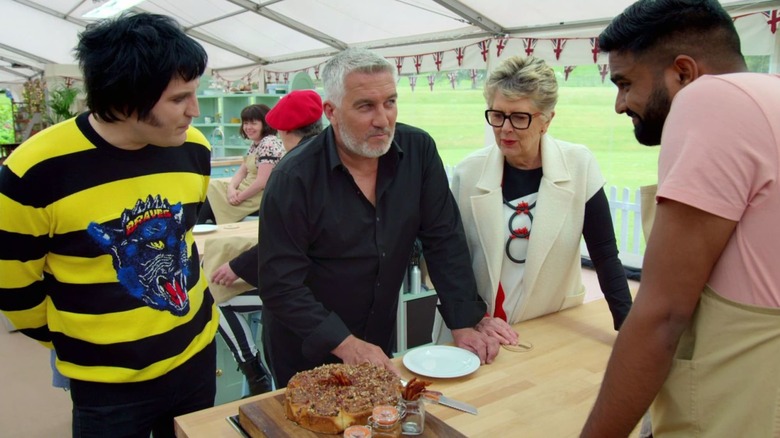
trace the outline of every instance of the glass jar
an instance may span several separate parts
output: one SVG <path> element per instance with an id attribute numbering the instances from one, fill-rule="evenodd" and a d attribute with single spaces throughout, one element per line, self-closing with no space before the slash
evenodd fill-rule
<path id="1" fill-rule="evenodd" d="M 346 438 L 372 438 L 372 432 L 370 427 L 361 425 L 353 425 L 344 430 L 343 437 Z"/>
<path id="2" fill-rule="evenodd" d="M 372 430 L 372 438 L 399 438 L 401 435 L 401 415 L 398 408 L 394 406 L 384 405 L 373 407 L 372 415 L 368 419 L 368 423 Z"/>
<path id="3" fill-rule="evenodd" d="M 401 427 L 403 435 L 419 435 L 423 433 L 425 420 L 425 409 L 423 396 L 415 400 L 401 400 L 401 406 L 404 413 L 401 422 Z"/>

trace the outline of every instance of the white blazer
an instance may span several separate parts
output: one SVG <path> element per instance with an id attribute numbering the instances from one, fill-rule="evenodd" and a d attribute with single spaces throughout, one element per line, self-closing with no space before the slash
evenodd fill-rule
<path id="1" fill-rule="evenodd" d="M 542 166 L 543 172 L 528 249 L 523 283 L 527 298 L 515 308 L 505 310 L 510 324 L 537 317 L 581 304 L 585 294 L 581 276 L 580 245 L 583 227 L 585 204 L 605 183 L 594 156 L 585 146 L 557 140 L 546 134 L 541 141 Z M 453 175 L 452 190 L 462 216 L 479 294 L 487 302 L 489 314 L 493 315 L 506 242 L 501 182 L 503 175 L 504 156 L 495 144 L 472 153 L 457 165 Z M 450 343 L 451 337 L 438 316 L 434 329 L 434 341 Z"/>

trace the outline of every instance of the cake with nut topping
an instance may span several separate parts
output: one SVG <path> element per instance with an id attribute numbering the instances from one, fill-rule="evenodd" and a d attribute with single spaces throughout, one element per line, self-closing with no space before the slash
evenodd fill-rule
<path id="1" fill-rule="evenodd" d="M 374 406 L 381 405 L 397 405 L 402 389 L 398 376 L 384 368 L 370 364 L 351 365 L 339 364 L 329 364 L 298 373 L 289 380 L 285 394 L 285 408 L 287 418 L 304 428 L 318 433 L 333 434 L 341 433 L 349 426 L 366 424 Z"/>

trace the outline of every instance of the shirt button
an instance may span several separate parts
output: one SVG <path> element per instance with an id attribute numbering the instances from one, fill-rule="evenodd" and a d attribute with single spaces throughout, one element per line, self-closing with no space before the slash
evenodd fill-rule
<path id="1" fill-rule="evenodd" d="M 376 219 L 377 222 L 380 222 L 380 218 L 378 216 Z"/>
<path id="2" fill-rule="evenodd" d="M 383 258 L 387 255 L 386 254 L 385 252 L 382 252 L 382 256 Z"/>

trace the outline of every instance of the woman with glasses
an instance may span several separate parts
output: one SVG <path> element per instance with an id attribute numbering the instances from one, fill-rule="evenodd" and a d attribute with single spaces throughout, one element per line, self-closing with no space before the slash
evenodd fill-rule
<path id="1" fill-rule="evenodd" d="M 582 304 L 585 294 L 581 273 L 580 240 L 584 237 L 617 331 L 630 310 L 632 300 L 623 267 L 619 259 L 608 202 L 602 187 L 605 182 L 592 153 L 584 146 L 555 139 L 547 133 L 555 112 L 558 88 L 554 71 L 542 59 L 513 57 L 504 61 L 488 77 L 484 93 L 487 103 L 485 118 L 494 131 L 496 144 L 474 152 L 457 165 L 452 179 L 452 191 L 460 208 L 470 250 L 479 293 L 488 305 L 488 316 L 480 324 L 481 331 L 494 332 L 509 345 L 516 340 L 511 324 Z M 439 343 L 450 339 L 442 324 L 437 324 Z"/>

